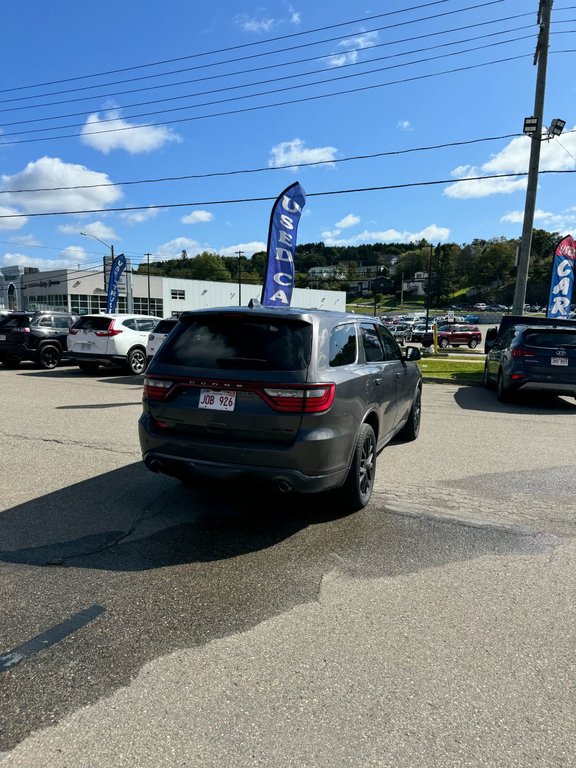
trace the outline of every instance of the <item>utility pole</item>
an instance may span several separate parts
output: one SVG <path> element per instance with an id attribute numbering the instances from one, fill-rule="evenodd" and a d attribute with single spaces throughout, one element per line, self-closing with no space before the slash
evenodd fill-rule
<path id="1" fill-rule="evenodd" d="M 151 254 L 149 253 L 144 254 L 147 258 L 147 312 L 150 316 L 151 313 L 150 308 L 150 298 L 151 300 L 150 291 L 150 258 Z"/>
<path id="2" fill-rule="evenodd" d="M 523 312 L 526 294 L 537 189 L 540 156 L 542 137 L 543 119 L 550 22 L 553 0 L 540 0 L 537 22 L 540 28 L 533 64 L 538 65 L 534 108 L 535 127 L 531 135 L 531 145 L 522 235 L 518 260 L 515 290 L 513 304 L 513 314 L 520 316 Z"/>
<path id="3" fill-rule="evenodd" d="M 434 248 L 432 244 L 430 244 L 429 266 L 428 277 L 427 293 L 426 312 L 426 332 L 428 329 L 429 317 L 431 296 L 431 292 L 432 286 L 431 282 L 432 278 L 432 264 L 433 252 Z"/>
<path id="4" fill-rule="evenodd" d="M 241 293 L 241 258 L 244 254 L 244 252 L 240 250 L 236 252 L 235 252 L 238 256 L 238 277 L 239 299 L 239 306 L 243 305 L 242 304 Z"/>

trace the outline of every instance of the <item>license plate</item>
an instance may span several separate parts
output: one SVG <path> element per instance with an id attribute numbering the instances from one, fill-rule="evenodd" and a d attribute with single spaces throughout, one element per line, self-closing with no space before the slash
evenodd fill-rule
<path id="1" fill-rule="evenodd" d="M 0 341 L 6 341 L 6 335 L 4 334 L 0 334 Z"/>
<path id="2" fill-rule="evenodd" d="M 79 346 L 83 349 L 88 350 L 91 348 L 92 344 L 91 342 L 80 342 Z"/>
<path id="3" fill-rule="evenodd" d="M 218 410 L 223 411 L 234 411 L 236 399 L 236 392 L 205 389 L 201 389 L 198 407 L 202 409 Z"/>
<path id="4" fill-rule="evenodd" d="M 552 357 L 551 360 L 551 365 L 556 366 L 568 366 L 568 358 L 560 357 Z"/>

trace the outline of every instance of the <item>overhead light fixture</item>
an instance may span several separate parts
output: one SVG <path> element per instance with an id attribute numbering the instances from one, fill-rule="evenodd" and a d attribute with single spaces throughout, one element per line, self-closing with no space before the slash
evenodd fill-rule
<path id="1" fill-rule="evenodd" d="M 536 133 L 538 129 L 538 117 L 525 117 L 524 122 L 523 133 L 527 135 L 532 135 Z"/>
<path id="2" fill-rule="evenodd" d="M 560 136 L 565 126 L 566 121 L 555 117 L 552 121 L 548 130 L 548 136 Z"/>

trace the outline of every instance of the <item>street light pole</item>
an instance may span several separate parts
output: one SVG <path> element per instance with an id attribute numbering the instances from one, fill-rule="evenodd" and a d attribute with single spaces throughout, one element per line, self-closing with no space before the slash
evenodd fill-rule
<path id="1" fill-rule="evenodd" d="M 240 250 L 236 252 L 235 252 L 238 256 L 238 277 L 239 299 L 239 306 L 243 305 L 242 304 L 241 293 L 241 258 L 244 254 L 244 252 Z"/>
<path id="2" fill-rule="evenodd" d="M 150 309 L 150 257 L 151 253 L 146 253 L 145 255 L 147 258 L 147 310 L 148 314 L 151 314 Z"/>
<path id="3" fill-rule="evenodd" d="M 534 116 L 535 121 L 534 130 L 531 135 L 531 145 L 523 225 L 517 269 L 516 282 L 513 303 L 513 314 L 520 316 L 523 312 L 526 294 L 537 188 L 542 135 L 544 104 L 549 38 L 549 27 L 553 0 L 540 0 L 538 15 L 540 30 L 533 64 L 538 64 L 534 109 Z"/>

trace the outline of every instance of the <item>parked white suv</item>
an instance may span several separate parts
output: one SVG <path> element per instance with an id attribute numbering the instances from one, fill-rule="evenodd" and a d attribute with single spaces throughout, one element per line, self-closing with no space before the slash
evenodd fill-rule
<path id="1" fill-rule="evenodd" d="M 178 322 L 178 317 L 175 316 L 162 319 L 154 328 L 152 333 L 149 334 L 146 351 L 146 368 L 153 357 L 167 336 L 171 332 Z"/>
<path id="2" fill-rule="evenodd" d="M 101 365 L 116 366 L 120 365 L 128 369 L 133 374 L 142 374 L 146 366 L 146 348 L 149 335 L 161 319 L 153 316 L 126 314 L 99 314 L 95 315 L 84 315 L 70 327 L 68 339 L 68 358 L 85 372 L 93 372 Z"/>

